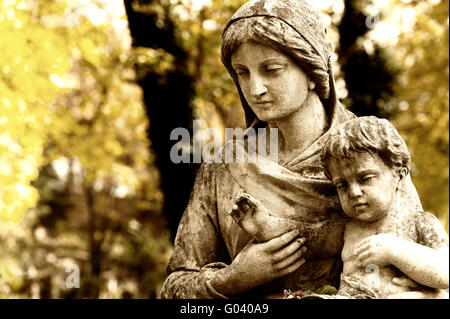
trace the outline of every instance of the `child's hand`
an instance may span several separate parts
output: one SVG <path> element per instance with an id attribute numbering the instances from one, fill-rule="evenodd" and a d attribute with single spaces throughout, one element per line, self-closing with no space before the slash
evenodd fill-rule
<path id="1" fill-rule="evenodd" d="M 361 241 L 357 248 L 356 247 L 355 253 L 357 256 L 357 261 L 364 267 L 371 264 L 374 264 L 378 266 L 382 266 L 392 264 L 391 259 L 393 248 L 399 238 L 391 234 L 379 234 L 377 235 L 373 235 Z"/>
<path id="2" fill-rule="evenodd" d="M 391 282 L 395 285 L 400 287 L 404 287 L 412 289 L 418 288 L 420 287 L 419 284 L 414 281 L 408 277 L 394 277 Z"/>

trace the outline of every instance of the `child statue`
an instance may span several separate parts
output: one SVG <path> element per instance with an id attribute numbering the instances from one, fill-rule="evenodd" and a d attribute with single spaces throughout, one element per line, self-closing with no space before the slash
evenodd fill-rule
<path id="1" fill-rule="evenodd" d="M 344 245 L 341 253 L 343 264 L 339 289 L 336 296 L 326 296 L 312 295 L 319 298 L 382 298 L 405 299 L 428 298 L 448 298 L 449 276 L 449 246 L 448 235 L 439 220 L 431 213 L 411 209 L 400 194 L 404 180 L 408 174 L 411 160 L 407 147 L 394 126 L 386 120 L 371 116 L 356 118 L 341 124 L 331 131 L 321 150 L 321 160 L 326 175 L 336 187 L 342 209 L 347 218 L 344 235 Z M 268 240 L 279 232 L 295 229 L 295 224 L 270 214 L 261 203 L 247 194 L 239 196 L 231 214 L 241 227 L 254 236 L 255 240 Z"/>

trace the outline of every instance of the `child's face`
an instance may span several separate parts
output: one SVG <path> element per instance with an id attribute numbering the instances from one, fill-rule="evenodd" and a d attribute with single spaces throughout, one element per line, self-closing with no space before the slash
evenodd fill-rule
<path id="1" fill-rule="evenodd" d="M 333 182 L 336 185 L 342 208 L 347 216 L 361 221 L 370 222 L 383 218 L 389 212 L 394 209 L 395 202 L 396 198 L 397 186 L 400 179 L 394 170 L 387 166 L 378 155 L 372 156 L 369 152 L 356 153 L 348 158 L 331 160 L 328 166 Z"/>

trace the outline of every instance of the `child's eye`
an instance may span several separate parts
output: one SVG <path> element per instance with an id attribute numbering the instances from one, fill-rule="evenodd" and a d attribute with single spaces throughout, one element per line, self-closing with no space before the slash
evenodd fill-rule
<path id="1" fill-rule="evenodd" d="M 371 181 L 375 176 L 373 175 L 367 175 L 362 178 L 362 182 L 367 183 Z"/>
<path id="2" fill-rule="evenodd" d="M 341 182 L 336 183 L 335 185 L 337 189 L 341 189 L 341 190 L 345 188 L 345 184 Z"/>

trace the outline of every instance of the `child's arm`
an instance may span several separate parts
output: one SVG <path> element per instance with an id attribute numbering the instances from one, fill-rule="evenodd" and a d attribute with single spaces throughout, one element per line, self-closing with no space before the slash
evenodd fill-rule
<path id="1" fill-rule="evenodd" d="M 449 287 L 449 250 L 448 245 L 438 249 L 434 249 L 420 244 L 402 239 L 390 234 L 380 234 L 371 236 L 363 240 L 355 251 L 357 255 L 357 260 L 365 267 L 370 264 L 374 264 L 381 266 L 391 264 L 395 266 L 401 271 L 415 281 L 428 287 L 445 289 Z"/>

